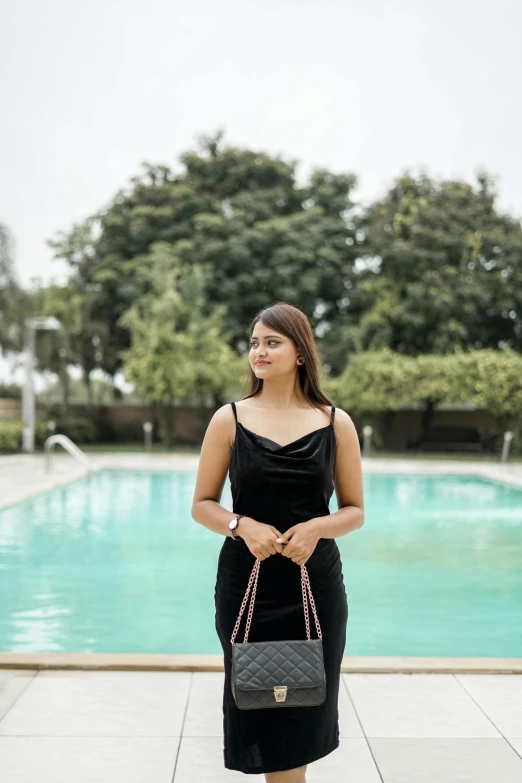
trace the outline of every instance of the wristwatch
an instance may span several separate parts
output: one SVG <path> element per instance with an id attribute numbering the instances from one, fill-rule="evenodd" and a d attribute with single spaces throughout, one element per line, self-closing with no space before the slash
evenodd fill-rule
<path id="1" fill-rule="evenodd" d="M 240 519 L 246 515 L 242 514 L 236 514 L 233 519 L 229 523 L 229 528 L 231 536 L 234 540 L 241 540 L 239 536 L 236 535 L 234 531 L 237 529 Z"/>

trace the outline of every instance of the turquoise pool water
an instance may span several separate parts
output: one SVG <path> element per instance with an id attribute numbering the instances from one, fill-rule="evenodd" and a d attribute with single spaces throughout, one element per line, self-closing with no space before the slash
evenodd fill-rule
<path id="1" fill-rule="evenodd" d="M 195 472 L 103 471 L 0 511 L 0 651 L 60 651 L 175 653 L 221 653 L 214 627 L 213 596 L 218 554 L 224 539 L 191 520 L 190 512 Z M 474 477 L 387 475 L 365 475 L 366 522 L 362 529 L 338 539 L 349 605 L 347 655 L 480 656 L 522 657 L 522 489 Z M 231 509 L 228 480 L 221 501 Z M 337 508 L 334 495 L 330 511 Z"/>

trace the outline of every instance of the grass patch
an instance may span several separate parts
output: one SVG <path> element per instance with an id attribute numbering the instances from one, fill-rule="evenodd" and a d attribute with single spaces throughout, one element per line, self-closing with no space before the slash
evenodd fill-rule
<path id="1" fill-rule="evenodd" d="M 86 453 L 99 454 L 112 452 L 113 453 L 134 453 L 145 454 L 145 449 L 143 444 L 132 442 L 130 443 L 116 443 L 94 444 L 90 443 L 86 444 L 78 443 L 79 448 Z M 172 454 L 177 453 L 192 454 L 199 455 L 200 448 L 196 446 L 184 444 L 175 445 L 168 449 L 161 444 L 153 443 L 150 451 L 154 454 Z"/>

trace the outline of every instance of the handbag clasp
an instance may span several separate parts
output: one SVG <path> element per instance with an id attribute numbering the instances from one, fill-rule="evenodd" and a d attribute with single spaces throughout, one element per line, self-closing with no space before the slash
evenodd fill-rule
<path id="1" fill-rule="evenodd" d="M 287 686 L 274 686 L 274 695 L 276 702 L 283 702 L 286 700 L 287 692 Z"/>

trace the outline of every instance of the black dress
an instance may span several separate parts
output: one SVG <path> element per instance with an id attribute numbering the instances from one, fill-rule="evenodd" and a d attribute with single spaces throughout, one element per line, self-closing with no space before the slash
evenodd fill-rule
<path id="1" fill-rule="evenodd" d="M 322 633 L 326 683 L 326 699 L 320 706 L 241 710 L 236 706 L 231 690 L 231 637 L 255 559 L 244 541 L 227 537 L 220 550 L 215 589 L 215 626 L 223 649 L 225 674 L 223 700 L 224 764 L 226 768 L 253 774 L 281 771 L 305 765 L 329 754 L 339 746 L 338 703 L 341 663 L 345 645 L 348 607 L 338 547 L 334 539 L 321 538 L 306 564 Z M 234 513 L 241 513 L 274 526 L 282 533 L 297 523 L 329 514 L 329 501 L 332 495 L 336 445 L 333 423 L 335 409 L 332 405 L 330 424 L 315 430 L 286 445 L 281 445 L 246 428 L 238 421 L 235 403 L 231 403 L 236 421 L 236 431 L 229 468 Z M 278 553 L 261 561 L 257 592 L 248 642 L 306 638 L 300 566 Z M 246 610 L 236 640 L 244 641 Z M 315 628 L 311 622 L 312 638 L 316 638 Z"/>

